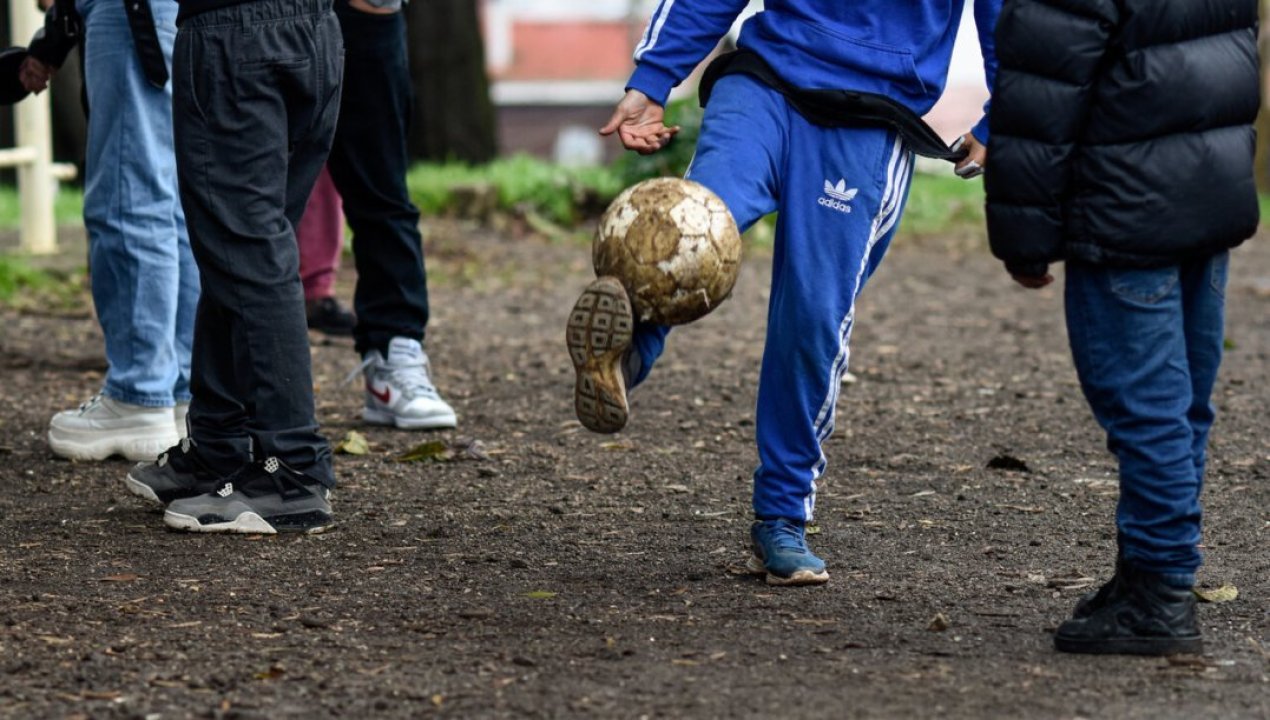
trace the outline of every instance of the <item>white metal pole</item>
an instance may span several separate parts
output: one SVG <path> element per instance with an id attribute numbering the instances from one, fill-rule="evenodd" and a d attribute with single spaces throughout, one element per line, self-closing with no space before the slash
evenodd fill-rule
<path id="1" fill-rule="evenodd" d="M 50 93 L 46 91 L 37 96 L 30 96 L 15 106 L 15 140 L 19 148 L 25 149 L 32 154 L 30 161 L 19 165 L 17 170 L 21 220 L 20 239 L 23 250 L 32 253 L 52 253 L 56 251 L 56 229 L 54 213 L 55 181 L 52 172 Z M 25 46 L 37 29 L 43 25 L 43 16 L 33 0 L 10 0 L 10 24 L 13 35 L 13 44 Z"/>

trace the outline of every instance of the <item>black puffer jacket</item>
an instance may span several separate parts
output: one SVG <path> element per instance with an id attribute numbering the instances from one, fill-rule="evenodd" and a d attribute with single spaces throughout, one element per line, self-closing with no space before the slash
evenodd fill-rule
<path id="1" fill-rule="evenodd" d="M 1050 261 L 1073 259 L 1111 266 L 1153 267 L 1207 255 L 1238 245 L 1255 232 L 1259 213 L 1253 173 L 1254 122 L 1260 102 L 1256 40 L 1258 0 L 1005 0 L 996 31 L 999 71 L 990 114 L 991 135 L 986 175 L 988 227 L 992 250 L 1017 275 L 1040 276 Z"/>

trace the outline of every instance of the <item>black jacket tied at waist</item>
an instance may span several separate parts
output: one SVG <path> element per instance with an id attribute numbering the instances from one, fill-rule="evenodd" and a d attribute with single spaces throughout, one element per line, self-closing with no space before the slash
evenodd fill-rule
<path id="1" fill-rule="evenodd" d="M 813 124 L 825 127 L 885 127 L 897 131 L 912 152 L 926 157 L 957 162 L 967 157 L 967 150 L 950 148 L 929 125 L 907 107 L 883 95 L 847 90 L 811 89 L 798 88 L 785 81 L 756 53 L 745 49 L 718 56 L 705 70 L 699 88 L 700 105 L 705 108 L 715 84 L 722 77 L 732 74 L 746 74 L 781 93 L 797 111 Z"/>

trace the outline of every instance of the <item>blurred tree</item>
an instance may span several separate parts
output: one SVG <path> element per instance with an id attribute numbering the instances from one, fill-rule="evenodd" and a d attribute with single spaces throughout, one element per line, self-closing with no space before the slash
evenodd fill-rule
<path id="1" fill-rule="evenodd" d="M 453 159 L 474 163 L 488 162 L 497 155 L 496 123 L 485 64 L 485 52 L 479 16 L 479 3 L 468 0 L 416 0 L 406 5 L 410 65 L 415 91 L 415 110 L 410 139 L 410 154 L 415 159 L 441 161 Z"/>

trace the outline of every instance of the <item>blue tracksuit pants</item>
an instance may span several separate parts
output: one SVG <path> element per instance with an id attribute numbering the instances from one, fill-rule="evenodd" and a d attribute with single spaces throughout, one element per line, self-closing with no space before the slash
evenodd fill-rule
<path id="1" fill-rule="evenodd" d="M 783 96 L 746 75 L 721 78 L 713 91 L 688 177 L 710 188 L 726 202 L 742 232 L 766 214 L 778 211 L 766 339 L 759 385 L 756 425 L 759 465 L 756 471 L 753 504 L 757 518 L 787 518 L 803 522 L 812 520 L 817 482 L 827 465 L 821 446 L 833 431 L 840 379 L 846 371 L 857 296 L 880 261 L 896 229 L 907 195 L 914 158 L 894 132 L 878 128 L 826 128 L 813 125 L 792 109 Z M 636 381 L 642 381 L 662 350 L 669 328 L 640 324 L 633 339 L 643 365 Z"/>

